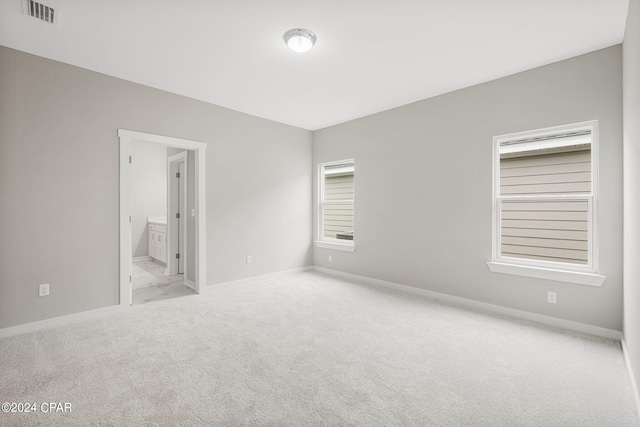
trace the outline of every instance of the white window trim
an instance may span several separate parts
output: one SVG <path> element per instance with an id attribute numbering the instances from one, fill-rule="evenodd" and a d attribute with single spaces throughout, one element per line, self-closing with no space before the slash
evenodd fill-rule
<path id="1" fill-rule="evenodd" d="M 355 252 L 355 244 L 348 244 L 340 243 L 324 240 L 316 240 L 315 243 L 316 247 L 321 248 L 337 250 L 342 251 Z"/>
<path id="2" fill-rule="evenodd" d="M 598 287 L 602 285 L 607 276 L 597 274 L 547 268 L 532 266 L 513 264 L 498 262 L 486 262 L 491 272 L 551 280 Z"/>
<path id="3" fill-rule="evenodd" d="M 493 138 L 493 180 L 492 203 L 492 260 L 486 263 L 492 272 L 516 275 L 594 286 L 601 286 L 607 276 L 598 274 L 599 262 L 599 247 L 597 227 L 598 177 L 598 157 L 599 143 L 598 120 L 584 122 L 536 130 L 497 136 Z M 504 200 L 517 199 L 517 196 L 500 196 L 500 155 L 499 148 L 501 142 L 528 137 L 534 137 L 566 132 L 570 130 L 579 130 L 582 129 L 591 129 L 591 137 L 592 194 L 583 196 L 572 195 L 540 196 L 540 199 L 552 198 L 558 200 L 587 199 L 589 206 L 589 216 L 588 237 L 590 244 L 588 252 L 589 257 L 587 266 L 583 266 L 565 263 L 506 257 L 500 256 L 500 213 L 499 204 Z"/>
<path id="4" fill-rule="evenodd" d="M 318 164 L 318 173 L 317 177 L 318 181 L 317 208 L 317 217 L 316 238 L 315 243 L 316 247 L 321 248 L 343 251 L 354 252 L 356 247 L 355 240 L 355 231 L 354 234 L 354 240 L 347 240 L 335 239 L 323 237 L 322 226 L 324 222 L 323 217 L 323 210 L 324 178 L 324 172 L 326 167 L 336 165 L 347 163 L 353 163 L 355 169 L 355 162 L 353 158 L 343 160 L 321 163 Z M 355 198 L 354 200 L 354 217 L 355 215 Z"/>

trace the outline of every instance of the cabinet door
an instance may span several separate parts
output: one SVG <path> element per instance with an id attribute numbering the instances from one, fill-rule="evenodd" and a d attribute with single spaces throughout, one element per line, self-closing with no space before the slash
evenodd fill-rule
<path id="1" fill-rule="evenodd" d="M 157 254 L 156 258 L 160 261 L 164 263 L 168 262 L 167 261 L 166 254 L 167 247 L 166 240 L 166 233 L 156 233 L 157 240 L 156 241 L 156 254 Z"/>
<path id="2" fill-rule="evenodd" d="M 148 247 L 149 256 L 153 258 L 156 258 L 155 247 L 155 232 L 150 229 L 149 232 L 149 249 Z"/>

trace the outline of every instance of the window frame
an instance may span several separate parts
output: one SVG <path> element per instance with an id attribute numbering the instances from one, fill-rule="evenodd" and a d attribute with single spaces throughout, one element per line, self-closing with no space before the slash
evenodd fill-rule
<path id="1" fill-rule="evenodd" d="M 598 210 L 598 178 L 599 126 L 598 119 L 584 122 L 495 136 L 493 140 L 493 159 L 492 220 L 492 259 L 488 264 L 491 271 L 495 272 L 547 279 L 594 286 L 600 286 L 606 277 L 599 274 Z M 500 188 L 500 144 L 507 141 L 540 137 L 583 130 L 591 130 L 591 193 L 585 194 L 533 195 L 517 196 L 501 195 Z M 553 201 L 576 200 L 586 200 L 588 205 L 588 261 L 586 265 L 503 256 L 501 252 L 501 202 L 511 200 L 548 200 Z"/>
<path id="2" fill-rule="evenodd" d="M 320 163 L 318 165 L 318 173 L 317 177 L 318 181 L 317 190 L 317 216 L 316 239 L 315 243 L 316 247 L 346 251 L 351 252 L 355 251 L 356 244 L 355 221 L 355 160 L 351 158 L 342 160 Z M 328 238 L 324 236 L 323 228 L 324 220 L 324 209 L 325 204 L 341 204 L 350 200 L 353 204 L 354 208 L 354 240 L 345 240 L 334 238 Z M 354 170 L 354 198 L 328 202 L 324 200 L 325 172 L 327 167 L 349 163 L 353 164 Z"/>

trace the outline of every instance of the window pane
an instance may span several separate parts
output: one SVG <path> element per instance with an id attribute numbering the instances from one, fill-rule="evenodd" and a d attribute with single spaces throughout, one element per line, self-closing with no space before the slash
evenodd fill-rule
<path id="1" fill-rule="evenodd" d="M 345 164 L 341 165 L 329 166 L 325 168 L 324 197 L 324 201 L 339 200 L 354 200 L 354 168 L 353 164 Z"/>
<path id="2" fill-rule="evenodd" d="M 497 151 L 494 161 L 494 232 L 493 260 L 516 264 L 580 271 L 597 270 L 598 254 L 593 239 L 597 234 L 593 208 L 596 204 L 597 171 L 595 167 L 597 147 L 598 125 L 596 121 L 516 133 L 494 137 L 494 147 Z M 555 263 L 572 264 L 563 266 Z"/>
<path id="3" fill-rule="evenodd" d="M 353 241 L 354 215 L 354 163 L 343 163 L 324 167 L 323 199 L 322 214 L 323 218 L 322 231 L 323 238 L 346 240 Z"/>
<path id="4" fill-rule="evenodd" d="M 325 204 L 323 207 L 323 216 L 324 220 L 323 229 L 323 237 L 328 238 L 346 240 L 353 240 L 353 228 L 354 206 L 353 202 L 345 202 L 347 203 L 333 204 Z"/>
<path id="5" fill-rule="evenodd" d="M 517 200 L 504 200 L 500 203 L 501 225 L 501 256 L 541 260 L 586 265 L 588 261 L 588 222 L 589 216 L 587 199 L 583 200 Z"/>
<path id="6" fill-rule="evenodd" d="M 557 194 L 580 194 L 591 193 L 591 153 L 590 146 L 586 145 L 587 149 L 560 153 L 531 155 L 527 153 L 515 153 L 506 158 L 502 154 L 500 161 L 500 195 L 534 195 Z"/>

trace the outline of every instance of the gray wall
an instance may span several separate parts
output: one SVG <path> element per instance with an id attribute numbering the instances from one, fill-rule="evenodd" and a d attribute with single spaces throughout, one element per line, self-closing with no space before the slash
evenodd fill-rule
<path id="1" fill-rule="evenodd" d="M 167 147 L 156 144 L 137 142 L 132 144 L 132 157 L 136 160 L 132 163 L 131 176 L 132 229 L 133 257 L 149 256 L 148 225 L 148 216 L 166 216 L 167 206 Z"/>
<path id="2" fill-rule="evenodd" d="M 621 47 L 616 46 L 606 49 L 321 130 L 314 132 L 313 164 L 354 157 L 356 162 L 355 219 L 356 251 L 352 253 L 315 248 L 314 265 L 485 302 L 616 330 L 622 327 L 622 144 Z M 600 182 L 599 187 L 600 271 L 608 277 L 601 288 L 493 273 L 488 270 L 486 262 L 492 259 L 492 136 L 584 121 L 593 119 L 600 120 Z M 548 304 L 545 299 L 549 290 L 557 292 L 557 304 Z M 333 254 L 333 263 L 328 262 L 328 253 Z"/>
<path id="3" fill-rule="evenodd" d="M 636 385 L 640 385 L 640 238 L 640 0 L 630 0 L 630 6 L 623 49 L 624 127 L 624 281 L 624 338 L 626 343 L 631 366 L 635 379 Z"/>
<path id="4" fill-rule="evenodd" d="M 357 165 L 355 229 L 358 237 L 356 253 L 314 250 L 315 265 L 613 329 L 622 327 L 622 111 L 621 48 L 617 46 L 315 132 L 312 164 L 354 157 Z M 118 304 L 118 128 L 207 142 L 207 264 L 209 285 L 309 265 L 311 260 L 312 154 L 311 137 L 309 132 L 5 48 L 0 48 L 0 194 L 4 206 L 0 211 L 0 328 Z M 491 255 L 491 137 L 495 135 L 593 119 L 600 119 L 600 206 L 601 272 L 608 276 L 602 288 L 597 288 L 490 273 L 485 264 Z M 624 67 L 632 70 L 625 81 L 626 95 L 637 95 L 637 47 L 628 41 Z M 626 311 L 625 331 L 632 354 L 639 355 L 636 311 Z M 51 283 L 51 296 L 37 298 L 37 284 Z M 627 96 L 628 113 L 637 117 L 637 98 Z M 631 197 L 626 216 L 637 217 L 638 200 Z M 627 239 L 628 255 L 636 259 L 638 241 Z M 547 289 L 558 292 L 558 305 L 546 304 Z M 639 279 L 632 266 L 626 270 L 628 287 Z M 637 308 L 638 287 L 627 302 Z M 627 148 L 631 150 L 636 139 L 627 137 Z M 639 178 L 627 171 L 628 184 Z M 254 264 L 245 265 L 245 256 L 252 255 Z M 637 24 L 627 30 L 637 38 Z M 333 253 L 333 263 L 327 263 L 327 253 Z"/>
<path id="5" fill-rule="evenodd" d="M 208 146 L 206 156 L 208 285 L 309 265 L 311 261 L 311 132 L 273 122 L 6 48 L 0 48 L 0 234 L 0 328 L 71 314 L 118 304 L 119 296 L 119 128 L 205 142 Z M 38 284 L 51 284 L 51 296 L 38 298 Z M 245 255 L 253 255 L 253 264 L 245 265 Z"/>

